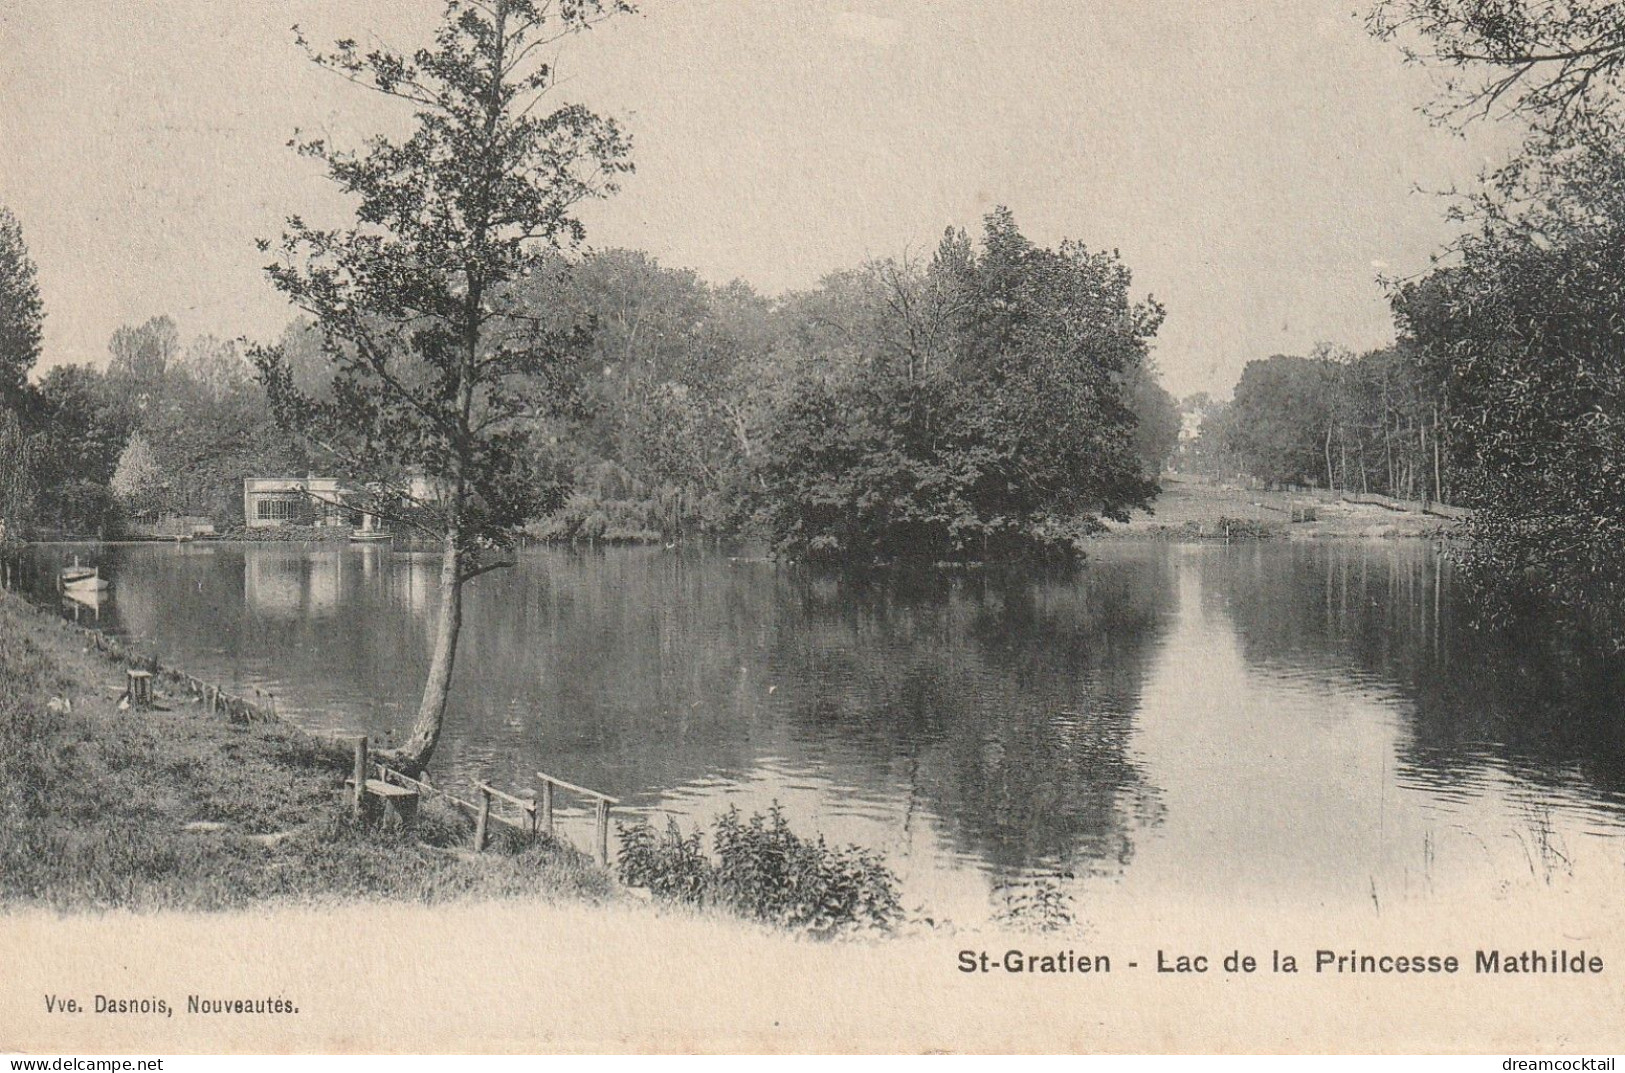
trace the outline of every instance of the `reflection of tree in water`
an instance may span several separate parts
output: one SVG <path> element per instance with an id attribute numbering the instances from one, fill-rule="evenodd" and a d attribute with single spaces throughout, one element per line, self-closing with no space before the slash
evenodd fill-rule
<path id="1" fill-rule="evenodd" d="M 798 733 L 865 757 L 874 778 L 903 786 L 911 809 L 923 808 L 941 818 L 959 850 L 977 855 L 1002 870 L 1128 861 L 1134 827 L 1156 822 L 1156 798 L 1126 750 L 1152 648 L 1174 599 L 1170 573 L 1159 558 L 1048 572 L 818 574 L 799 577 L 800 614 L 786 614 L 776 633 L 773 661 L 777 673 L 803 683 L 785 706 Z"/>
<path id="2" fill-rule="evenodd" d="M 1431 785 L 1462 786 L 1490 762 L 1535 785 L 1548 787 L 1580 780 L 1616 799 L 1625 795 L 1625 660 L 1566 647 L 1559 634 L 1531 621 L 1499 632 L 1474 628 L 1466 594 L 1453 586 L 1449 563 L 1425 545 L 1347 544 L 1257 548 L 1204 562 L 1204 585 L 1210 599 L 1221 600 L 1236 626 L 1247 660 L 1322 677 L 1365 679 L 1377 688 L 1397 688 L 1409 701 L 1409 735 L 1398 746 L 1402 775 Z"/>

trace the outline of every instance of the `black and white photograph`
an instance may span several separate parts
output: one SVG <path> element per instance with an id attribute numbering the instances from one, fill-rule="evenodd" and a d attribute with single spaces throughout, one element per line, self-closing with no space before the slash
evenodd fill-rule
<path id="1" fill-rule="evenodd" d="M 0 1050 L 16 1056 L 881 1053 L 1545 1055 L 1603 1070 L 1625 1046 L 1625 110 L 1625 2 L 1577 0 L 10 0 L 0 6 L 0 982 Z"/>

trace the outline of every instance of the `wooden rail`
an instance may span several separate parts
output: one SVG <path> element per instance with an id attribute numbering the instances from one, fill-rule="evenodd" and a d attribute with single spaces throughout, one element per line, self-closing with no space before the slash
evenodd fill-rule
<path id="1" fill-rule="evenodd" d="M 478 807 L 475 846 L 477 853 L 485 848 L 489 822 L 494 819 L 498 822 L 511 823 L 505 817 L 491 813 L 492 798 L 506 802 L 518 808 L 523 819 L 514 826 L 534 840 L 537 833 L 537 802 L 533 799 L 517 797 L 499 790 L 482 781 L 475 780 L 475 785 L 480 795 L 480 802 Z"/>
<path id="2" fill-rule="evenodd" d="M 592 799 L 595 803 L 595 856 L 601 865 L 608 866 L 608 837 L 610 808 L 620 799 L 540 772 L 536 774 L 541 786 L 540 800 L 532 793 L 512 794 L 497 788 L 482 780 L 471 780 L 478 801 L 466 800 L 425 780 L 415 779 L 368 756 L 366 738 L 356 735 L 352 740 L 355 772 L 375 772 L 379 781 L 407 788 L 425 796 L 436 796 L 475 818 L 474 850 L 481 853 L 488 845 L 492 822 L 503 824 L 532 840 L 543 834 L 557 838 L 554 808 L 555 790 L 562 790 Z M 359 816 L 363 806 L 366 778 L 351 777 L 352 806 Z M 498 801 L 518 811 L 518 818 L 502 815 L 492 806 Z"/>
<path id="3" fill-rule="evenodd" d="M 595 803 L 595 851 L 600 864 L 608 866 L 608 844 L 609 814 L 612 806 L 620 803 L 619 799 L 557 778 L 538 771 L 537 776 L 542 786 L 541 822 L 547 834 L 552 835 L 554 831 L 554 788 L 564 790 L 593 799 Z"/>

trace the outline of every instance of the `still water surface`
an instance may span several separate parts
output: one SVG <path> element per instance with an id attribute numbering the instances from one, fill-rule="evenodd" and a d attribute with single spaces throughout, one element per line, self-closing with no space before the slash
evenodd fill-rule
<path id="1" fill-rule="evenodd" d="M 434 766 L 440 782 L 526 787 L 537 769 L 619 796 L 632 812 L 706 822 L 733 803 L 749 811 L 780 802 L 795 827 L 882 850 L 904 882 L 906 903 L 957 920 L 987 916 L 1002 884 L 1052 876 L 1081 900 L 1101 894 L 1334 907 L 1490 893 L 1513 884 L 1559 882 L 1581 864 L 1618 875 L 1625 860 L 1625 714 L 1594 676 L 1541 658 L 1534 647 L 1473 632 L 1442 560 L 1420 542 L 1246 545 L 1241 547 L 1103 544 L 1084 567 L 1036 571 L 838 573 L 664 550 L 526 551 L 519 567 L 471 585 L 446 739 Z M 383 740 L 405 734 L 425 674 L 434 626 L 438 561 L 387 549 L 193 544 L 34 548 L 35 586 L 42 598 L 58 561 L 76 552 L 99 562 L 115 588 L 98 611 L 65 609 L 236 692 L 271 691 L 282 713 L 311 728 L 363 728 Z"/>

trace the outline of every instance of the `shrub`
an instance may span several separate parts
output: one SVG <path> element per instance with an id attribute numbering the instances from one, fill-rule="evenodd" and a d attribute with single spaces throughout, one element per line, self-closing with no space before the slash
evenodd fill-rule
<path id="1" fill-rule="evenodd" d="M 1018 880 L 1001 883 L 994 890 L 994 919 L 1003 926 L 1034 932 L 1056 932 L 1072 927 L 1076 922 L 1073 899 L 1059 881 L 1062 877 L 1040 877 L 1035 879 Z"/>
<path id="2" fill-rule="evenodd" d="M 646 822 L 622 828 L 618 863 L 622 881 L 630 886 L 646 888 L 658 898 L 689 904 L 703 904 L 714 896 L 715 870 L 701 848 L 701 834 L 697 831 L 685 838 L 674 819 L 668 819 L 666 831 L 661 836 Z"/>
<path id="3" fill-rule="evenodd" d="M 765 815 L 757 813 L 745 820 L 735 807 L 717 819 L 713 836 L 715 860 L 704 853 L 700 831 L 685 836 L 673 819 L 661 835 L 646 823 L 622 828 L 618 862 L 621 879 L 629 886 L 648 888 L 656 897 L 686 904 L 719 906 L 745 917 L 822 938 L 853 931 L 890 929 L 902 914 L 894 876 L 880 855 L 855 846 L 832 850 L 821 836 L 811 841 L 795 835 L 776 803 Z"/>

